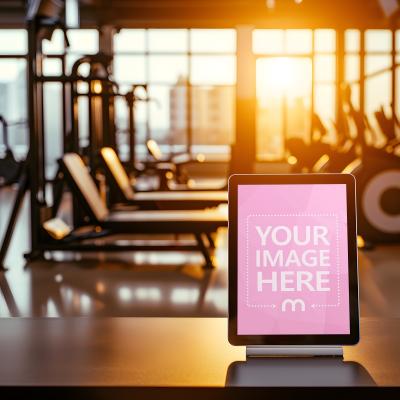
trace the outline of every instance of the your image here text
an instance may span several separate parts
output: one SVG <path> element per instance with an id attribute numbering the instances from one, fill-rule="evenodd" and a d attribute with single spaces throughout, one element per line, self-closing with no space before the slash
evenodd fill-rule
<path id="1" fill-rule="evenodd" d="M 262 293 L 265 289 L 274 292 L 301 292 L 305 291 L 316 292 L 329 292 L 330 288 L 331 246 L 327 227 L 323 225 L 308 225 L 301 227 L 297 225 L 292 226 L 280 225 L 274 226 L 270 225 L 266 226 L 255 225 L 260 246 L 255 251 L 255 259 L 254 266 L 257 271 L 256 277 L 257 281 L 257 291 Z"/>

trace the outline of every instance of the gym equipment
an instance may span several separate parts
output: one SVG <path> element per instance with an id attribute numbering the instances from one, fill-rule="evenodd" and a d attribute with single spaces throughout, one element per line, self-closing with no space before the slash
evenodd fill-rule
<path id="1" fill-rule="evenodd" d="M 205 161 L 205 155 L 201 153 L 194 157 L 193 155 L 186 153 L 181 153 L 173 154 L 170 156 L 166 156 L 162 151 L 158 143 L 154 139 L 150 139 L 146 142 L 146 146 L 150 155 L 158 162 L 171 162 L 177 166 L 181 166 L 186 165 L 192 163 L 201 163 Z"/>
<path id="2" fill-rule="evenodd" d="M 358 232 L 362 237 L 364 243 L 370 244 L 390 242 L 398 242 L 400 238 L 400 202 L 398 201 L 400 193 L 400 187 L 397 183 L 400 176 L 400 158 L 388 150 L 388 146 L 393 145 L 396 141 L 393 128 L 393 121 L 388 121 L 382 109 L 374 114 L 382 130 L 388 139 L 388 145 L 381 148 L 376 147 L 377 135 L 367 117 L 354 107 L 351 100 L 351 91 L 350 86 L 346 84 L 343 88 L 343 105 L 342 109 L 346 116 L 343 120 L 345 124 L 342 136 L 338 141 L 341 145 L 337 147 L 332 147 L 329 152 L 323 155 L 313 168 L 312 172 L 339 172 L 352 173 L 357 178 L 357 196 Z M 349 122 L 354 125 L 356 132 L 354 137 L 350 136 Z M 367 131 L 371 136 L 368 142 L 366 136 Z"/>
<path id="3" fill-rule="evenodd" d="M 325 172 L 332 173 L 336 173 L 340 172 L 357 157 L 358 145 L 357 139 L 352 137 L 350 133 L 349 120 L 353 118 L 356 111 L 351 103 L 351 90 L 349 86 L 345 86 L 343 89 L 343 103 L 341 108 L 342 118 L 342 124 L 340 127 L 335 123 L 337 141 L 335 144 L 330 146 L 325 153 L 321 155 L 312 168 L 311 171 L 315 173 L 321 173 Z M 347 104 L 350 111 L 346 113 L 344 109 Z"/>
<path id="4" fill-rule="evenodd" d="M 76 241 L 56 240 L 43 228 L 43 224 L 54 216 L 58 204 L 58 199 L 54 198 L 54 208 L 51 204 L 50 193 L 45 168 L 45 130 L 43 102 L 43 88 L 45 84 L 57 82 L 61 84 L 62 94 L 62 125 L 63 129 L 62 144 L 64 153 L 73 149 L 80 150 L 79 134 L 77 130 L 76 105 L 76 96 L 81 95 L 74 89 L 79 87 L 77 81 L 85 83 L 89 89 L 88 94 L 93 99 L 99 86 L 104 87 L 102 83 L 109 80 L 99 73 L 94 76 L 67 75 L 64 69 L 62 74 L 55 76 L 43 75 L 43 64 L 42 39 L 50 40 L 55 29 L 60 27 L 64 34 L 65 43 L 68 47 L 68 40 L 63 21 L 64 6 L 62 2 L 58 2 L 53 8 L 47 0 L 32 0 L 29 5 L 27 16 L 28 50 L 27 68 L 28 78 L 27 86 L 28 90 L 29 142 L 30 146 L 27 159 L 22 163 L 16 198 L 7 226 L 0 250 L 0 268 L 4 269 L 4 262 L 25 193 L 30 190 L 30 209 L 31 251 L 25 257 L 31 260 L 38 257 L 42 257 L 46 251 L 59 250 L 68 250 L 98 251 L 100 247 L 94 244 L 83 244 Z M 74 200 L 73 205 L 73 230 L 79 229 L 84 223 L 79 205 Z M 51 56 L 57 58 L 63 66 L 67 65 L 66 53 Z M 121 246 L 107 245 L 101 251 L 111 251 L 120 250 Z M 90 167 L 95 167 L 96 163 L 90 156 L 95 154 L 90 151 L 88 155 Z M 113 98 L 107 91 L 103 98 Z M 59 198 L 62 194 L 62 190 L 56 193 Z M 106 83 L 106 87 L 111 90 L 111 84 Z M 95 175 L 95 168 L 90 171 Z M 95 130 L 90 133 L 98 134 Z M 108 111 L 104 106 L 103 110 Z"/>
<path id="5" fill-rule="evenodd" d="M 11 241 L 18 215 L 22 205 L 23 200 L 27 191 L 29 187 L 29 177 L 28 168 L 30 156 L 28 152 L 28 158 L 23 162 L 21 167 L 21 171 L 18 182 L 18 188 L 16 196 L 10 217 L 8 221 L 4 235 L 2 239 L 0 251 L 0 271 L 6 270 L 4 263 Z"/>
<path id="6" fill-rule="evenodd" d="M 189 164 L 202 163 L 206 161 L 205 155 L 201 153 L 196 156 L 186 153 L 178 153 L 171 156 L 167 156 L 162 152 L 160 147 L 156 141 L 149 139 L 146 144 L 149 152 L 153 158 L 150 165 L 155 163 L 161 167 L 163 167 L 165 172 L 165 178 L 162 179 L 163 187 L 161 190 L 161 183 L 159 190 L 182 191 L 218 191 L 222 190 L 226 191 L 228 186 L 227 182 L 223 185 L 207 186 L 194 182 L 194 180 L 189 178 L 186 168 Z M 227 177 L 229 177 L 234 171 L 237 172 L 237 168 L 233 168 L 232 161 L 234 159 L 234 155 L 238 150 L 235 144 L 231 144 L 231 160 L 229 164 Z"/>
<path id="7" fill-rule="evenodd" d="M 194 235 L 198 245 L 181 245 L 177 243 L 173 246 L 163 247 L 151 245 L 141 245 L 136 249 L 144 250 L 200 251 L 204 257 L 207 267 L 214 267 L 210 252 L 212 247 L 205 245 L 204 237 L 209 238 L 218 228 L 227 226 L 227 216 L 220 210 L 190 211 L 186 210 L 182 211 L 110 211 L 104 204 L 95 183 L 86 168 L 81 157 L 75 153 L 68 153 L 59 161 L 68 185 L 85 211 L 90 221 L 103 229 L 108 230 L 110 235 L 127 233 L 132 234 L 181 234 L 185 233 Z M 130 246 L 130 250 L 135 250 L 135 247 Z"/>
<path id="8" fill-rule="evenodd" d="M 160 191 L 152 192 L 135 192 L 128 175 L 115 151 L 109 147 L 105 147 L 100 150 L 100 154 L 104 166 L 106 178 L 109 185 L 108 199 L 111 205 L 118 206 L 118 203 L 133 205 L 148 209 L 202 209 L 208 207 L 215 207 L 222 203 L 227 203 L 228 196 L 226 191 L 168 191 L 164 192 Z"/>
<path id="9" fill-rule="evenodd" d="M 136 137 L 135 108 L 136 102 L 145 102 L 156 101 L 148 96 L 148 89 L 146 84 L 134 84 L 127 93 L 123 95 L 128 109 L 128 130 L 117 130 L 118 133 L 128 133 L 129 151 L 129 158 L 123 162 L 124 169 L 126 170 L 132 180 L 140 176 L 147 175 L 157 176 L 158 182 L 157 190 L 169 190 L 169 181 L 175 176 L 176 166 L 170 162 L 162 162 L 145 160 L 141 161 L 137 160 L 136 153 Z M 146 94 L 144 95 L 139 95 L 136 93 L 140 90 Z M 149 128 L 146 122 L 147 131 Z M 146 136 L 149 136 L 148 131 Z"/>
<path id="10" fill-rule="evenodd" d="M 70 227 L 62 220 L 59 218 L 53 218 L 43 223 L 43 227 L 54 239 L 59 240 L 63 239 L 69 235 L 72 231 Z"/>
<path id="11" fill-rule="evenodd" d="M 45 167 L 45 131 L 43 101 L 43 88 L 46 83 L 60 82 L 63 95 L 62 100 L 63 153 L 78 152 L 87 159 L 92 176 L 96 177 L 99 161 L 98 152 L 101 147 L 108 146 L 116 143 L 113 113 L 113 102 L 118 93 L 116 85 L 107 76 L 107 56 L 101 55 L 86 57 L 76 64 L 71 75 L 64 73 L 56 76 L 43 75 L 43 65 L 42 42 L 44 38 L 50 40 L 54 30 L 58 27 L 64 31 L 67 46 L 67 35 L 62 23 L 63 7 L 45 8 L 47 0 L 32 0 L 27 17 L 28 47 L 28 58 L 27 62 L 28 80 L 29 150 L 27 158 L 22 164 L 16 199 L 7 226 L 0 250 L 0 268 L 4 268 L 4 262 L 25 193 L 30 190 L 30 209 L 31 251 L 24 256 L 29 260 L 41 257 L 48 251 L 124 251 L 148 249 L 157 250 L 184 250 L 201 251 L 208 265 L 212 265 L 210 251 L 214 248 L 211 235 L 218 227 L 227 225 L 226 216 L 221 215 L 217 210 L 209 211 L 190 211 L 165 213 L 158 218 L 156 211 L 127 214 L 133 217 L 117 221 L 124 213 L 112 214 L 117 220 L 105 219 L 94 225 L 90 223 L 94 214 L 88 214 L 79 199 L 79 193 L 73 197 L 72 206 L 73 219 L 72 232 L 87 230 L 85 234 L 70 234 L 62 240 L 55 240 L 44 228 L 44 224 L 57 216 L 57 211 L 63 194 L 63 177 L 68 176 L 65 169 L 57 171 L 52 198 Z M 131 245 L 124 241 L 98 242 L 90 239 L 109 235 L 108 227 L 112 228 L 110 232 L 145 233 L 189 233 L 196 237 L 196 245 L 182 246 L 178 243 L 170 243 L 166 246 Z M 81 139 L 79 134 L 77 100 L 81 96 L 87 96 L 89 100 L 89 147 L 85 149 L 86 144 Z M 79 67 L 84 61 L 91 65 L 89 76 L 80 74 Z M 66 66 L 66 53 L 51 56 L 60 59 L 61 65 Z M 86 93 L 77 89 L 88 88 Z M 108 121 L 113 124 L 107 128 Z"/>
<path id="12" fill-rule="evenodd" d="M 71 129 L 67 136 L 65 152 L 69 151 L 73 151 L 85 156 L 85 157 L 94 177 L 98 164 L 98 152 L 101 147 L 106 146 L 110 146 L 116 148 L 117 143 L 115 125 L 115 97 L 119 95 L 118 90 L 118 86 L 110 77 L 112 57 L 101 53 L 82 57 L 75 62 L 72 68 L 70 78 L 71 125 Z M 80 137 L 79 126 L 79 113 L 78 100 L 83 97 L 88 99 L 88 106 L 87 111 L 89 118 L 88 130 L 89 136 L 86 140 Z M 83 64 L 89 66 L 89 73 L 86 77 L 81 73 Z M 84 81 L 86 85 L 81 85 Z"/>
<path id="13" fill-rule="evenodd" d="M 328 131 L 318 115 L 314 112 L 312 119 L 312 125 L 314 128 L 310 142 L 311 143 L 306 143 L 302 138 L 289 138 L 285 140 L 286 149 L 290 152 L 291 157 L 295 157 L 295 162 L 291 164 L 293 172 L 305 172 L 309 171 L 322 155 L 329 151 L 330 145 L 325 142 Z"/>
<path id="14" fill-rule="evenodd" d="M 377 151 L 364 151 L 362 156 L 356 159 L 345 168 L 343 172 L 351 173 L 356 177 L 357 183 L 357 195 L 358 229 L 364 240 L 373 243 L 398 242 L 400 239 L 400 204 L 399 200 L 400 196 L 400 159 L 396 156 L 392 154 L 388 154 L 385 150 Z"/>
<path id="15" fill-rule="evenodd" d="M 311 170 L 312 172 L 317 173 L 336 173 L 340 172 L 351 162 L 357 157 L 357 144 L 353 139 L 348 139 L 343 145 L 339 147 L 333 146 L 324 154 L 320 158 L 314 165 Z"/>
<path id="16" fill-rule="evenodd" d="M 189 178 L 188 174 L 185 168 L 188 165 L 192 163 L 201 163 L 205 161 L 205 157 L 204 154 L 198 154 L 195 158 L 192 154 L 184 153 L 173 154 L 170 156 L 164 155 L 158 143 L 154 139 L 149 139 L 146 143 L 147 150 L 152 157 L 154 162 L 159 163 L 167 163 L 172 164 L 171 172 L 174 172 L 170 176 L 170 180 L 174 179 L 176 183 L 186 185 L 188 184 Z"/>
<path id="17" fill-rule="evenodd" d="M 400 138 L 396 134 L 396 128 L 400 128 L 400 124 L 395 113 L 392 118 L 388 118 L 382 105 L 382 107 L 374 113 L 375 118 L 379 125 L 380 129 L 386 138 L 386 151 L 390 152 L 394 152 L 396 147 L 400 144 Z"/>
<path id="18" fill-rule="evenodd" d="M 5 147 L 5 151 L 0 157 L 0 187 L 7 186 L 13 184 L 17 182 L 20 174 L 21 168 L 21 162 L 16 160 L 12 151 L 9 144 L 8 129 L 8 124 L 5 118 L 0 115 L 0 124 L 2 125 L 3 137 L 3 143 Z"/>
<path id="19" fill-rule="evenodd" d="M 357 139 L 360 155 L 345 167 L 343 172 L 352 173 L 357 179 L 357 197 L 358 231 L 366 242 L 375 243 L 396 242 L 400 241 L 400 204 L 399 200 L 400 190 L 400 158 L 394 154 L 387 152 L 385 148 L 377 148 L 372 144 L 366 144 L 365 132 L 372 129 L 366 117 L 349 102 L 351 114 L 357 129 Z"/>
<path id="20" fill-rule="evenodd" d="M 83 156 L 90 169 L 91 173 L 94 179 L 101 163 L 98 157 L 99 152 L 102 147 L 109 147 L 117 149 L 119 141 L 117 135 L 123 132 L 129 135 L 129 150 L 128 159 L 124 162 L 124 166 L 133 180 L 140 175 L 157 175 L 159 183 L 158 190 L 168 190 L 168 180 L 176 174 L 177 167 L 173 163 L 157 161 L 153 162 L 138 162 L 136 158 L 136 133 L 134 107 L 137 102 L 148 102 L 152 100 L 147 96 L 147 85 L 132 85 L 131 89 L 125 94 L 120 93 L 117 83 L 112 80 L 111 73 L 112 57 L 100 53 L 95 55 L 82 57 L 74 63 L 71 74 L 71 99 L 72 121 L 71 130 L 67 138 L 67 144 L 65 152 L 73 151 Z M 115 123 L 115 97 L 123 97 L 128 108 L 128 131 L 117 130 Z M 87 139 L 82 140 L 79 130 L 79 113 L 78 100 L 83 97 L 88 98 L 89 135 Z M 86 77 L 80 73 L 83 64 L 89 65 L 89 73 Z M 146 94 L 145 98 L 137 94 L 138 89 L 144 90 Z M 87 90 L 80 89 L 82 81 L 87 84 Z"/>

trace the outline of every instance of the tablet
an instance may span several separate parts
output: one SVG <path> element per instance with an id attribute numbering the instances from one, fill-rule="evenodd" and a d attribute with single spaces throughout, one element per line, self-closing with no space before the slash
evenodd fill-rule
<path id="1" fill-rule="evenodd" d="M 333 346 L 356 344 L 359 338 L 358 284 L 355 187 L 354 176 L 347 174 L 293 174 L 289 175 L 232 175 L 229 182 L 229 342 L 234 345 L 322 345 Z"/>

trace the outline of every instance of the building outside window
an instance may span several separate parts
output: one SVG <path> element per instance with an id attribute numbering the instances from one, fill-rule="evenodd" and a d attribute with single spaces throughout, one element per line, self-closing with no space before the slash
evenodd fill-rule
<path id="1" fill-rule="evenodd" d="M 114 75 L 122 90 L 128 90 L 133 85 L 145 84 L 148 88 L 149 102 L 136 105 L 137 141 L 139 145 L 139 156 L 145 154 L 144 142 L 148 139 L 155 139 L 167 153 L 183 151 L 189 149 L 194 153 L 202 152 L 227 157 L 230 152 L 230 144 L 234 141 L 235 112 L 236 56 L 236 35 L 234 29 L 122 29 L 114 38 Z M 127 130 L 127 113 L 126 106 L 122 100 L 117 105 L 117 122 L 122 132 Z"/>

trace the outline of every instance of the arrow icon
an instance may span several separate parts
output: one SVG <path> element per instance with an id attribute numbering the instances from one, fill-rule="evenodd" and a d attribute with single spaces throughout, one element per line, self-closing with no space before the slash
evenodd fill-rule
<path id="1" fill-rule="evenodd" d="M 275 309 L 276 307 L 276 305 L 274 304 L 247 304 L 248 307 L 257 308 L 270 308 Z"/>
<path id="2" fill-rule="evenodd" d="M 316 308 L 333 307 L 337 307 L 341 304 L 312 304 L 311 306 L 312 308 Z"/>

